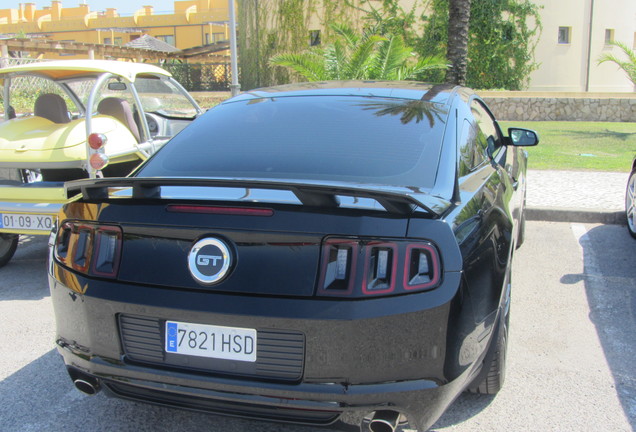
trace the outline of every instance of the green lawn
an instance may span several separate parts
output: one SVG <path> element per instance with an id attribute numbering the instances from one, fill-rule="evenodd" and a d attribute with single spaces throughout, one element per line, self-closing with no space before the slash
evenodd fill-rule
<path id="1" fill-rule="evenodd" d="M 636 123 L 602 122 L 499 122 L 503 130 L 507 134 L 507 128 L 513 126 L 523 127 L 534 130 L 539 134 L 540 142 L 538 146 L 528 148 L 530 169 L 580 170 L 626 172 L 630 170 L 633 157 L 636 155 Z"/>

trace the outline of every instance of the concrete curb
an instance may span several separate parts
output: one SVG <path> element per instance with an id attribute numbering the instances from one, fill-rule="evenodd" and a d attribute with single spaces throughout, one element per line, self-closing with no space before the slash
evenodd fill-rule
<path id="1" fill-rule="evenodd" d="M 534 208 L 526 208 L 526 219 L 533 221 L 567 222 L 590 223 L 615 224 L 626 225 L 625 211 L 612 211 L 592 209 L 552 208 L 532 207 Z"/>

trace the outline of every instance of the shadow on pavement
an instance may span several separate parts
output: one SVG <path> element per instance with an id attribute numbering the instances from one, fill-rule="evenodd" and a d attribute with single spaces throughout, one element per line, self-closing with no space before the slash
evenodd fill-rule
<path id="1" fill-rule="evenodd" d="M 590 309 L 590 318 L 595 327 L 616 386 L 616 392 L 632 428 L 636 429 L 636 362 L 636 264 L 636 241 L 630 237 L 625 227 L 614 225 L 601 225 L 590 230 L 579 239 L 584 255 L 584 274 L 564 275 L 561 279 L 561 283 L 572 284 L 584 279 L 586 293 Z"/>
<path id="2" fill-rule="evenodd" d="M 431 431 L 435 431 L 436 429 L 449 427 L 463 422 L 479 414 L 489 405 L 493 402 L 496 396 L 490 395 L 484 395 L 467 393 L 465 392 L 460 395 L 451 406 L 447 409 L 443 415 L 434 425 L 431 429 Z"/>
<path id="3" fill-rule="evenodd" d="M 18 247 L 14 256 L 11 261 L 4 266 L 0 268 L 0 301 L 13 300 L 38 300 L 49 296 L 46 266 L 48 236 L 29 236 L 21 235 Z M 26 274 L 30 274 L 28 278 L 23 277 Z"/>

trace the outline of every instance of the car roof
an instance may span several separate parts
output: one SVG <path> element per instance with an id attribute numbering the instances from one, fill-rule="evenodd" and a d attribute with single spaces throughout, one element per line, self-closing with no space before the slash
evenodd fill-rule
<path id="1" fill-rule="evenodd" d="M 35 75 L 45 77 L 53 80 L 68 79 L 90 75 L 95 75 L 103 73 L 109 73 L 123 78 L 131 82 L 135 81 L 137 76 L 146 74 L 159 75 L 170 77 L 170 73 L 156 66 L 147 64 L 105 60 L 59 60 L 61 61 L 40 62 L 8 67 L 0 69 L 0 79 L 10 76 L 24 74 Z"/>
<path id="2" fill-rule="evenodd" d="M 466 90 L 449 84 L 432 84 L 413 81 L 326 81 L 284 85 L 250 90 L 225 102 L 228 103 L 257 99 L 278 97 L 319 96 L 351 96 L 392 98 L 422 100 L 434 103 L 448 104 L 452 98 L 459 89 Z"/>

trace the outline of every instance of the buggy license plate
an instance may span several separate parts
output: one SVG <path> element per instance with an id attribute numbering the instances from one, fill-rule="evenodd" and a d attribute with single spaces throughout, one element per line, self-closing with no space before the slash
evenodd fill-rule
<path id="1" fill-rule="evenodd" d="M 165 352 L 170 353 L 203 357 L 251 362 L 256 362 L 256 357 L 257 330 L 253 329 L 218 326 L 170 321 L 166 321 L 165 330 Z"/>
<path id="2" fill-rule="evenodd" d="M 50 215 L 36 214 L 3 213 L 0 213 L 0 228 L 9 229 L 37 230 L 42 231 L 50 231 L 54 222 L 54 217 Z"/>

